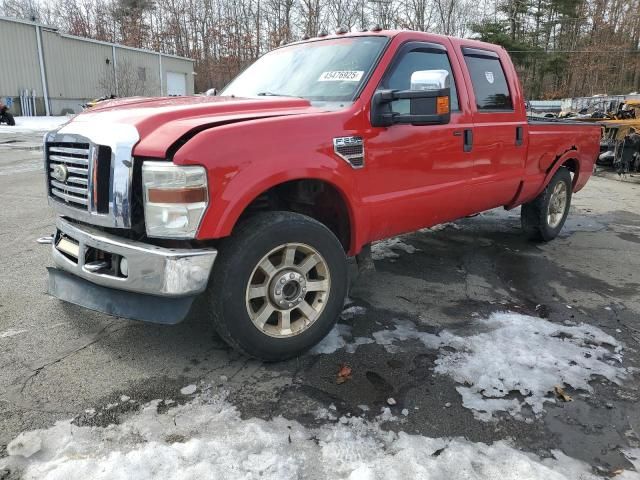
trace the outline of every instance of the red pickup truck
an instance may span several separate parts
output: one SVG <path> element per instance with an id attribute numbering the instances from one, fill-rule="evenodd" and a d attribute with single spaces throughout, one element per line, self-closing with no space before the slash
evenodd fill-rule
<path id="1" fill-rule="evenodd" d="M 45 165 L 49 202 L 58 214 L 51 247 L 56 267 L 49 269 L 49 292 L 60 299 L 120 317 L 170 324 L 184 320 L 198 296 L 206 300 L 205 314 L 228 343 L 244 353 L 267 361 L 296 356 L 322 339 L 333 326 L 342 309 L 348 286 L 348 257 L 364 260 L 371 242 L 499 207 L 522 207 L 522 225 L 527 235 L 546 241 L 558 235 L 569 210 L 571 196 L 586 184 L 599 151 L 600 127 L 582 123 L 528 120 L 521 87 L 509 56 L 501 47 L 481 42 L 408 31 L 371 31 L 319 37 L 284 46 L 264 55 L 229 84 L 219 96 L 118 100 L 98 105 L 45 136 Z"/>

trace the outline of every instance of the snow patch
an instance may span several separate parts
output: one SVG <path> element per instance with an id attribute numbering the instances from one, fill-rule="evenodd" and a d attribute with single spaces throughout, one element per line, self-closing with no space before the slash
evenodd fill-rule
<path id="1" fill-rule="evenodd" d="M 15 117 L 16 125 L 14 126 L 0 125 L 0 134 L 5 133 L 27 133 L 44 132 L 55 129 L 61 126 L 72 118 L 67 116 L 53 116 L 49 117 L 44 116 L 40 117 Z"/>
<path id="2" fill-rule="evenodd" d="M 310 350 L 310 354 L 330 354 L 340 349 L 344 348 L 349 353 L 354 353 L 359 345 L 373 343 L 372 339 L 365 337 L 358 337 L 353 339 L 351 326 L 338 323 L 334 327 L 324 339 Z M 365 315 L 366 309 L 360 306 L 352 306 L 342 310 L 341 317 L 346 320 L 352 319 L 356 316 Z"/>
<path id="3" fill-rule="evenodd" d="M 355 337 L 352 342 L 348 343 L 345 347 L 345 351 L 348 353 L 355 353 L 358 347 L 358 346 L 362 345 L 375 343 L 374 340 L 368 337 Z"/>
<path id="4" fill-rule="evenodd" d="M 197 386 L 193 384 L 186 386 L 181 389 L 180 392 L 183 395 L 191 395 L 195 393 L 197 389 Z"/>
<path id="5" fill-rule="evenodd" d="M 347 341 L 345 337 L 351 337 L 351 327 L 348 325 L 338 323 L 334 327 L 324 339 L 313 347 L 309 352 L 313 354 L 331 354 L 347 345 Z"/>
<path id="6" fill-rule="evenodd" d="M 475 318 L 474 328 L 479 332 L 468 336 L 459 336 L 445 330 L 436 335 L 419 331 L 414 323 L 404 320 L 395 320 L 392 328 L 373 333 L 372 337 L 390 353 L 401 351 L 402 347 L 399 343 L 411 340 L 420 342 L 428 349 L 440 349 L 434 372 L 449 376 L 462 385 L 457 388 L 465 407 L 471 409 L 478 420 L 493 421 L 497 412 L 506 412 L 523 421 L 522 408 L 529 407 L 537 417 L 542 413 L 544 402 L 556 403 L 552 393 L 556 385 L 593 392 L 589 382 L 596 376 L 602 376 L 619 385 L 629 372 L 622 365 L 622 346 L 617 340 L 596 327 L 584 324 L 559 325 L 540 318 L 514 313 L 493 313 L 488 319 Z M 520 393 L 520 398 L 511 398 L 514 391 Z"/>
<path id="7" fill-rule="evenodd" d="M 346 308 L 342 311 L 340 316 L 344 319 L 347 320 L 354 318 L 356 316 L 364 315 L 366 313 L 366 309 L 364 307 L 360 306 L 352 306 L 347 308 Z"/>
<path id="8" fill-rule="evenodd" d="M 27 458 L 9 451 L 10 456 L 0 460 L 0 467 L 22 474 L 23 479 L 57 480 L 133 478 L 178 480 L 200 478 L 288 480 L 297 478 L 336 479 L 472 478 L 480 480 L 597 480 L 588 465 L 556 451 L 546 460 L 518 450 L 504 440 L 488 445 L 460 439 L 436 438 L 384 431 L 378 422 L 356 417 L 343 417 L 340 421 L 315 428 L 306 428 L 297 422 L 278 417 L 268 421 L 256 419 L 242 420 L 238 411 L 222 398 L 214 397 L 198 397 L 192 402 L 171 409 L 162 415 L 157 412 L 158 400 L 152 402 L 120 424 L 106 427 L 78 427 L 65 420 L 48 429 L 30 432 L 32 439 L 40 439 L 40 450 Z M 626 472 L 617 478 L 640 479 L 635 472 Z M 380 415 L 388 418 L 388 411 Z"/>
<path id="9" fill-rule="evenodd" d="M 11 328 L 0 333 L 0 338 L 7 338 L 19 335 L 23 333 L 27 332 L 27 330 L 22 329 L 15 329 Z"/>
<path id="10" fill-rule="evenodd" d="M 404 320 L 395 320 L 393 329 L 384 330 L 372 333 L 376 343 L 381 345 L 390 353 L 395 353 L 401 350 L 401 347 L 395 343 L 410 340 L 416 340 L 422 342 L 428 349 L 435 349 L 445 344 L 446 340 L 452 336 L 446 332 L 442 332 L 440 336 L 419 331 L 412 322 Z"/>
<path id="11" fill-rule="evenodd" d="M 29 432 L 23 432 L 7 445 L 7 454 L 14 456 L 21 456 L 26 458 L 30 457 L 41 449 L 42 443 L 41 439 L 37 431 L 33 431 Z"/>
<path id="12" fill-rule="evenodd" d="M 384 240 L 372 244 L 371 251 L 372 260 L 395 259 L 400 257 L 400 254 L 396 251 L 402 251 L 409 254 L 412 254 L 420 250 L 402 241 L 401 237 L 396 237 Z"/>
<path id="13" fill-rule="evenodd" d="M 594 391 L 589 383 L 595 376 L 602 376 L 619 385 L 628 372 L 621 365 L 622 346 L 615 339 L 598 328 L 584 324 L 572 326 L 554 324 L 544 319 L 513 313 L 495 313 L 488 318 L 477 320 L 482 332 L 467 337 L 449 336 L 445 341 L 446 345 L 453 347 L 456 351 L 441 351 L 434 372 L 451 376 L 457 382 L 466 386 L 456 388 L 462 397 L 464 406 L 473 410 L 476 417 L 482 420 L 490 420 L 497 411 L 505 411 L 522 420 L 522 408 L 528 405 L 536 416 L 542 414 L 544 402 L 556 403 L 551 393 L 556 385 L 567 386 L 589 392 Z M 524 399 L 507 398 L 510 392 L 518 392 Z"/>

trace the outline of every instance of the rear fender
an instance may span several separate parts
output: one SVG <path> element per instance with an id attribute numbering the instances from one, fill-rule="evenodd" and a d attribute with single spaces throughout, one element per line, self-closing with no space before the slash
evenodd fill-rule
<path id="1" fill-rule="evenodd" d="M 588 179 L 589 175 L 585 175 L 581 167 L 580 154 L 576 146 L 573 146 L 554 157 L 552 161 L 540 165 L 542 171 L 538 174 L 526 178 L 522 183 L 516 196 L 510 204 L 505 207 L 508 210 L 512 209 L 535 198 L 544 190 L 560 167 L 572 161 L 575 166 L 572 189 L 574 193 L 580 190 L 584 185 Z M 533 189 L 526 184 L 539 184 Z M 542 182 L 539 181 L 542 176 Z"/>
<path id="2" fill-rule="evenodd" d="M 558 154 L 547 168 L 544 180 L 539 188 L 535 193 L 534 198 L 538 196 L 547 186 L 557 171 L 567 163 L 572 162 L 575 166 L 575 171 L 573 177 L 573 191 L 574 193 L 581 189 L 587 181 L 581 182 L 581 170 L 580 153 L 577 147 L 574 145 L 560 154 Z"/>

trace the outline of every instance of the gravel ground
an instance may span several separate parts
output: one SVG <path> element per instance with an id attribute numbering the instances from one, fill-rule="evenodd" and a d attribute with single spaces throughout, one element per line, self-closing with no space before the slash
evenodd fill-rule
<path id="1" fill-rule="evenodd" d="M 224 385 L 243 417 L 271 418 L 280 415 L 309 425 L 319 421 L 313 411 L 333 406 L 337 415 L 362 414 L 361 405 L 367 405 L 372 418 L 393 398 L 392 414 L 408 408 L 411 412 L 404 423 L 390 423 L 388 428 L 435 437 L 462 437 L 475 442 L 490 442 L 509 438 L 521 449 L 542 455 L 556 448 L 606 474 L 620 467 L 632 468 L 620 450 L 640 446 L 639 378 L 634 370 L 620 386 L 601 376 L 591 381 L 593 392 L 567 390 L 574 400 L 567 403 L 545 404 L 545 414 L 522 422 L 506 414 L 491 422 L 479 421 L 463 404 L 454 379 L 433 373 L 437 352 L 416 341 L 405 341 L 399 351 L 391 353 L 378 343 L 361 344 L 353 354 L 344 348 L 325 354 L 309 354 L 288 362 L 264 365 L 229 351 L 202 316 L 196 315 L 176 327 L 157 326 L 115 319 L 60 302 L 46 295 L 46 267 L 52 265 L 48 248 L 35 243 L 36 238 L 52 233 L 53 213 L 47 206 L 39 151 L 33 149 L 41 135 L 0 135 L 0 198 L 4 204 L 0 218 L 0 359 L 0 457 L 11 440 L 22 431 L 48 427 L 58 420 L 76 417 L 78 423 L 103 425 L 120 421 L 127 411 L 155 398 L 185 400 L 179 390 L 190 384 Z M 359 279 L 351 293 L 351 302 L 365 313 L 345 316 L 339 323 L 350 327 L 354 337 L 368 337 L 400 320 L 408 320 L 425 332 L 453 331 L 474 332 L 476 320 L 506 310 L 542 317 L 554 323 L 583 322 L 601 329 L 624 345 L 623 367 L 639 367 L 640 317 L 640 184 L 597 176 L 573 200 L 571 215 L 559 239 L 545 245 L 526 242 L 519 232 L 519 211 L 496 210 L 435 229 L 403 236 L 399 244 L 389 246 L 396 255 L 375 260 L 376 270 Z M 343 362 L 352 368 L 352 379 L 337 385 L 336 373 Z M 106 404 L 117 403 L 123 394 L 135 401 L 106 410 Z M 99 416 L 82 413 L 90 408 L 103 412 Z"/>

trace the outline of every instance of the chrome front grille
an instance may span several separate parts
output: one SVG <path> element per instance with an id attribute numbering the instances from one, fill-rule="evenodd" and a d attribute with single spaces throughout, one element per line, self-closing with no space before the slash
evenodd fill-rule
<path id="1" fill-rule="evenodd" d="M 51 194 L 70 206 L 87 209 L 89 205 L 89 184 L 91 149 L 89 144 L 83 143 L 60 143 L 47 144 L 47 155 L 48 181 Z"/>
<path id="2" fill-rule="evenodd" d="M 132 223 L 133 155 L 133 147 L 139 140 L 137 129 L 132 125 L 93 120 L 89 121 L 81 121 L 80 116 L 56 130 L 49 132 L 45 135 L 45 152 L 44 159 L 49 203 L 59 215 L 90 224 L 114 228 L 131 228 Z"/>

